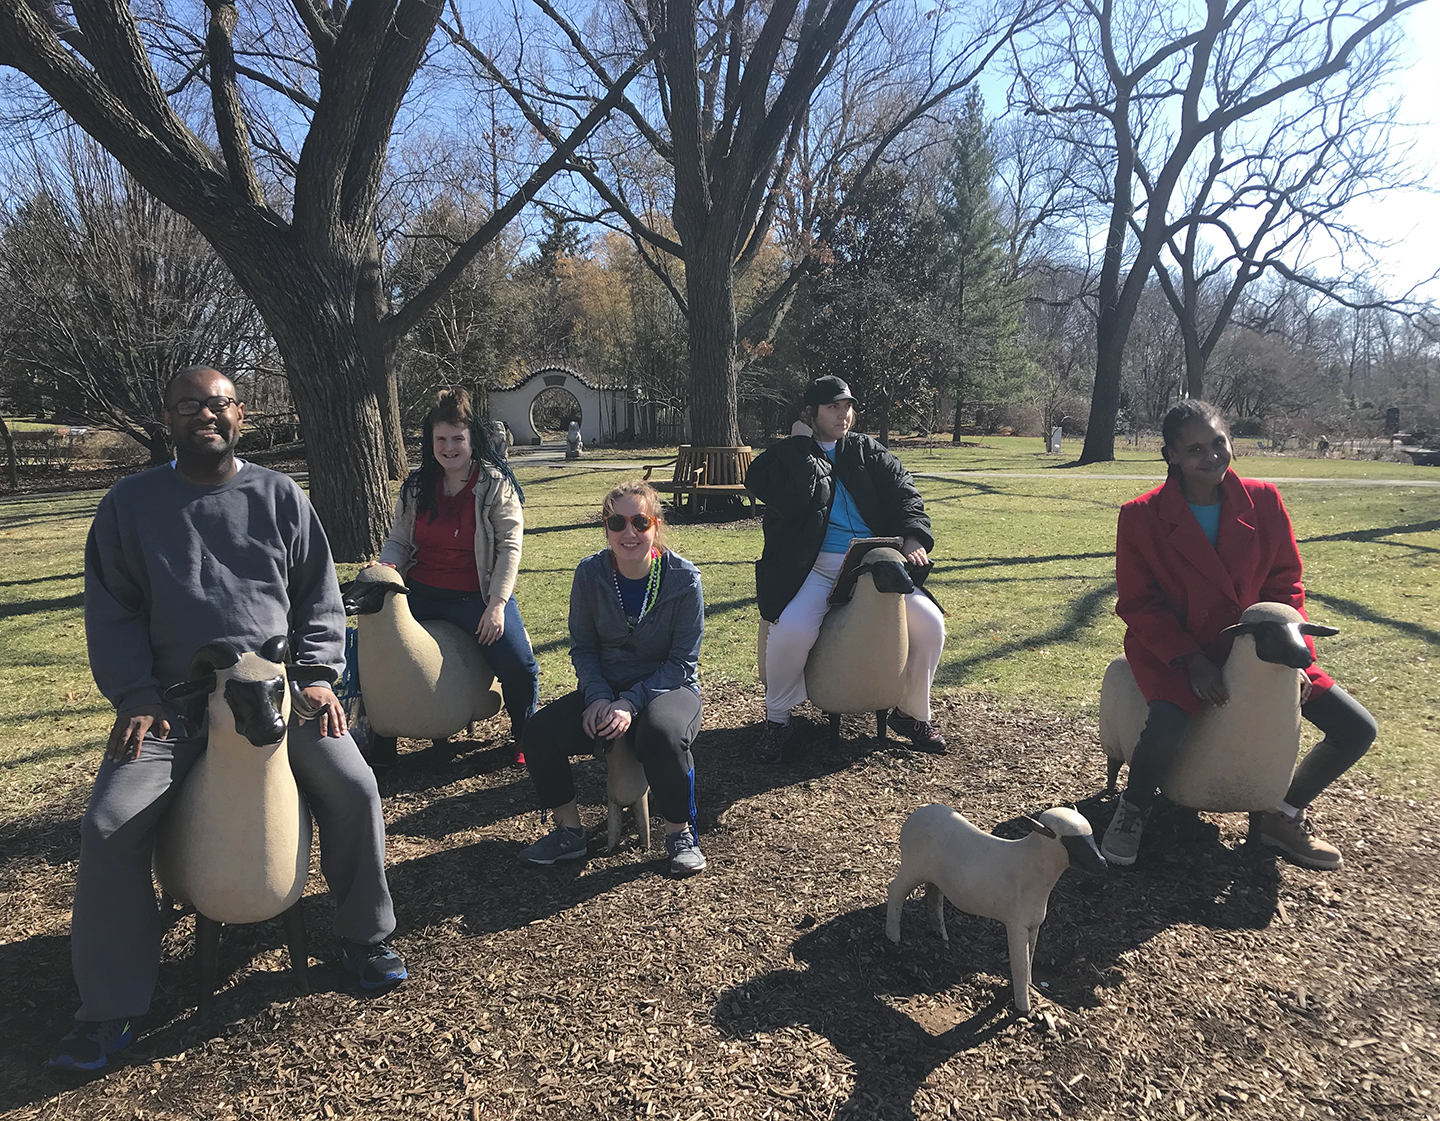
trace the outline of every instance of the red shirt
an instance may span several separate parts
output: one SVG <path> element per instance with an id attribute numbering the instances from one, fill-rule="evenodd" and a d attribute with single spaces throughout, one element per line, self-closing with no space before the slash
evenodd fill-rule
<path id="1" fill-rule="evenodd" d="M 1301 561 L 1290 520 L 1276 487 L 1262 481 L 1241 479 L 1230 469 L 1223 480 L 1218 542 L 1213 547 L 1187 503 L 1180 482 L 1175 478 L 1123 505 L 1119 514 L 1116 553 L 1117 613 L 1126 623 L 1125 654 L 1146 701 L 1169 700 L 1190 714 L 1204 705 L 1190 689 L 1186 669 L 1174 659 L 1200 649 L 1218 666 L 1228 657 L 1231 640 L 1219 636 L 1247 607 L 1262 601 L 1284 602 L 1305 616 Z M 1335 684 L 1329 675 L 1314 664 L 1307 670 L 1315 694 Z M 1313 640 L 1305 639 L 1314 654 Z"/>
<path id="2" fill-rule="evenodd" d="M 415 525 L 415 562 L 408 574 L 409 578 L 434 587 L 466 592 L 480 592 L 479 574 L 475 555 L 476 525 L 476 506 L 475 487 L 478 476 L 478 469 L 462 490 L 452 496 L 444 495 L 444 474 L 436 482 L 435 505 L 432 512 L 417 513 Z"/>

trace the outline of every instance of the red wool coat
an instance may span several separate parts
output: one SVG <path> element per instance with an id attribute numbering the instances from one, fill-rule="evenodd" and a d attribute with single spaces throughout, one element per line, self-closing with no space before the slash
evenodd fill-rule
<path id="1" fill-rule="evenodd" d="M 1148 701 L 1166 700 L 1193 714 L 1205 704 L 1190 689 L 1186 669 L 1174 660 L 1200 649 L 1217 665 L 1223 665 L 1232 641 L 1220 638 L 1220 631 L 1237 622 L 1244 608 L 1261 601 L 1282 602 L 1305 614 L 1301 561 L 1288 514 L 1273 484 L 1240 478 L 1230 469 L 1223 480 L 1218 544 L 1213 548 L 1188 505 L 1179 481 L 1175 478 L 1123 505 L 1119 513 L 1116 551 L 1117 613 L 1127 624 L 1124 649 L 1139 688 Z M 1314 663 L 1307 672 L 1315 695 L 1335 682 Z M 1314 654 L 1313 640 L 1305 639 Z"/>

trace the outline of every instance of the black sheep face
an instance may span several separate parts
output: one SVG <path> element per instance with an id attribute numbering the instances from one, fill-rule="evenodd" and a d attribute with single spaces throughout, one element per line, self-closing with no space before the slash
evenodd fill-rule
<path id="1" fill-rule="evenodd" d="M 256 747 L 272 746 L 283 739 L 286 729 L 284 710 L 286 679 L 281 675 L 271 678 L 250 681 L 232 680 L 225 682 L 224 696 L 234 718 L 236 731 Z"/>

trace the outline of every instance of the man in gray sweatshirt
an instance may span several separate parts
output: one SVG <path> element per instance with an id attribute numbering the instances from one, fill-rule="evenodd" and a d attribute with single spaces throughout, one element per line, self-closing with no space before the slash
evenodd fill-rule
<path id="1" fill-rule="evenodd" d="M 73 968 L 82 1001 L 74 1026 L 50 1054 L 54 1066 L 93 1071 L 133 1038 L 133 1021 L 148 1011 L 158 972 L 162 923 L 150 875 L 155 828 L 205 745 L 203 732 L 162 701 L 163 689 L 185 678 L 194 652 L 208 642 L 226 642 L 239 651 L 256 651 L 273 636 L 287 636 L 293 663 L 343 668 L 344 615 L 328 542 L 309 500 L 290 478 L 234 457 L 244 413 L 231 380 L 211 369 L 194 367 L 177 374 L 166 389 L 166 415 L 177 459 L 121 481 L 100 501 L 85 554 L 85 617 L 90 663 L 98 687 L 118 710 L 82 826 L 71 939 Z M 378 787 L 347 729 L 343 709 L 327 684 L 304 689 L 315 719 L 290 723 L 289 760 L 319 827 L 323 871 L 332 896 L 343 965 L 369 990 L 396 984 L 406 976 L 405 963 L 386 941 L 396 925 L 384 869 L 385 837 Z"/>

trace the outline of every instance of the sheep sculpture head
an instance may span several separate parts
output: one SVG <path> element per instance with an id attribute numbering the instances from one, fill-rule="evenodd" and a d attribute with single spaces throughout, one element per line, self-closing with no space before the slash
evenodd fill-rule
<path id="1" fill-rule="evenodd" d="M 1265 662 L 1303 670 L 1309 667 L 1315 660 L 1304 637 L 1334 636 L 1339 633 L 1337 628 L 1307 622 L 1293 607 L 1276 602 L 1261 602 L 1246 608 L 1239 622 L 1222 630 L 1221 637 L 1253 636 L 1256 657 Z"/>
<path id="2" fill-rule="evenodd" d="M 362 616 L 376 614 L 384 608 L 389 597 L 394 594 L 410 594 L 403 577 L 397 570 L 387 565 L 372 565 L 359 573 L 354 581 L 343 589 L 342 600 L 346 614 Z"/>
<path id="3" fill-rule="evenodd" d="M 283 635 L 267 640 L 258 653 L 237 651 L 230 643 L 214 642 L 201 647 L 193 657 L 187 679 L 166 689 L 165 699 L 178 707 L 191 727 L 199 727 L 207 712 L 212 726 L 229 721 L 235 732 L 256 747 L 274 746 L 284 738 L 292 708 L 291 689 L 298 695 L 299 688 L 318 681 L 333 682 L 335 674 L 329 666 L 289 664 L 289 643 Z"/>
<path id="4" fill-rule="evenodd" d="M 1064 807 L 1056 807 L 1043 812 L 1038 819 L 1027 817 L 1022 819 L 1032 832 L 1061 843 L 1068 854 L 1069 866 L 1090 874 L 1101 874 L 1107 869 L 1107 862 L 1097 847 L 1090 822 L 1076 810 Z"/>

